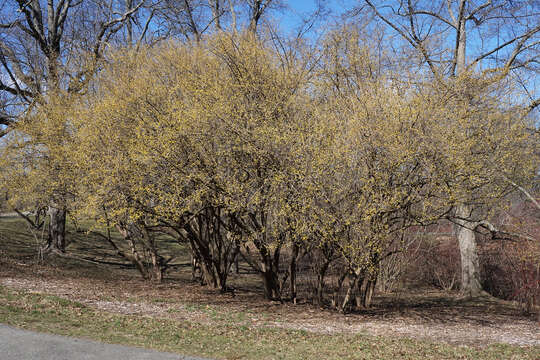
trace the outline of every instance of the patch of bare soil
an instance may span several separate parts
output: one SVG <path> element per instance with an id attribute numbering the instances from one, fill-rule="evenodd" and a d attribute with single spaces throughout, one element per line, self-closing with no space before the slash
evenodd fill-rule
<path id="1" fill-rule="evenodd" d="M 515 304 L 489 298 L 467 301 L 462 300 L 456 295 L 433 291 L 415 294 L 384 296 L 378 297 L 373 310 L 344 315 L 306 303 L 294 304 L 264 301 L 258 291 L 246 289 L 226 294 L 206 289 L 193 282 L 181 278 L 158 285 L 153 285 L 137 279 L 132 273 L 119 269 L 104 268 L 100 271 L 87 271 L 74 268 L 70 270 L 14 262 L 6 263 L 4 258 L 0 263 L 0 285 L 13 289 L 49 294 L 80 302 L 107 312 L 176 319 L 182 319 L 204 324 L 231 323 L 253 326 L 277 327 L 329 334 L 344 333 L 354 333 L 427 339 L 440 342 L 476 346 L 482 346 L 494 343 L 503 343 L 524 346 L 540 346 L 540 325 L 534 316 L 525 316 Z"/>

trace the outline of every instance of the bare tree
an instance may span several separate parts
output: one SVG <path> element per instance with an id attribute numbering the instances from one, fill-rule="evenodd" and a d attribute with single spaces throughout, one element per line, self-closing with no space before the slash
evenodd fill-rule
<path id="1" fill-rule="evenodd" d="M 200 41 L 204 33 L 210 31 L 213 23 L 218 31 L 222 29 L 222 20 L 226 15 L 226 11 L 221 0 L 165 0 L 151 3 L 149 7 L 154 15 L 152 22 L 152 41 L 160 41 L 165 39 L 178 37 L 190 40 Z"/>
<path id="2" fill-rule="evenodd" d="M 254 32 L 257 30 L 257 26 L 262 16 L 265 12 L 268 7 L 272 2 L 272 0 L 250 0 L 247 1 L 249 8 L 249 25 L 248 27 L 249 31 Z"/>

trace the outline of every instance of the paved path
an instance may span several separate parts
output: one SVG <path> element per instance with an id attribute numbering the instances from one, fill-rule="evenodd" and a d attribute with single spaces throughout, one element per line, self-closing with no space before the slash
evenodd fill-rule
<path id="1" fill-rule="evenodd" d="M 98 342 L 67 337 L 34 332 L 18 329 L 0 324 L 0 359 L 5 360 L 117 360 L 205 360 L 199 358 L 187 357 L 176 354 L 153 351 L 140 348 L 117 345 L 106 344 Z"/>

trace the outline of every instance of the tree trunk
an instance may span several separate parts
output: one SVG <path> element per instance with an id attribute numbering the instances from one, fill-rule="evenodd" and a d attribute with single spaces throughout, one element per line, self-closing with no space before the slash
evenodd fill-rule
<path id="1" fill-rule="evenodd" d="M 201 274 L 202 272 L 200 265 L 200 261 L 196 256 L 194 253 L 193 249 L 191 252 L 191 264 L 192 276 L 192 280 L 194 281 L 202 276 Z"/>
<path id="2" fill-rule="evenodd" d="M 113 245 L 122 256 L 130 261 L 137 269 L 145 281 L 146 280 L 150 280 L 152 276 L 149 272 L 139 252 L 135 243 L 133 232 L 130 228 L 133 225 L 119 224 L 115 226 L 122 237 L 127 243 L 129 247 L 129 253 L 122 250 L 118 247 L 110 240 Z"/>
<path id="3" fill-rule="evenodd" d="M 152 252 L 151 254 L 152 266 L 152 280 L 157 283 L 161 283 L 163 279 L 163 274 L 165 269 L 163 265 L 163 260 L 156 252 Z"/>
<path id="4" fill-rule="evenodd" d="M 128 18 L 126 22 L 126 41 L 129 48 L 133 45 L 133 29 L 132 22 L 131 18 Z M 133 8 L 133 0 L 126 0 L 126 11 Z"/>
<path id="5" fill-rule="evenodd" d="M 349 281 L 349 285 L 343 301 L 339 309 L 341 313 L 346 313 L 347 310 L 352 299 L 354 295 L 353 293 L 356 289 L 358 285 L 358 283 L 360 279 L 360 272 L 357 271 L 348 275 L 350 276 Z"/>
<path id="6" fill-rule="evenodd" d="M 262 273 L 264 290 L 264 295 L 266 299 L 271 300 L 280 300 L 280 293 L 279 280 L 276 273 L 273 271 L 266 271 Z"/>
<path id="7" fill-rule="evenodd" d="M 295 305 L 297 302 L 297 264 L 299 253 L 299 244 L 293 243 L 292 247 L 292 251 L 291 260 L 289 266 L 290 284 L 290 288 L 291 300 Z"/>
<path id="8" fill-rule="evenodd" d="M 367 277 L 361 282 L 363 283 L 358 282 L 359 292 L 356 301 L 357 307 L 366 309 L 370 308 L 375 288 L 376 284 L 376 275 L 373 281 L 373 278 Z"/>
<path id="9" fill-rule="evenodd" d="M 56 251 L 65 252 L 66 244 L 65 234 L 66 218 L 66 208 L 57 208 L 51 205 L 48 210 L 49 216 L 49 220 L 48 239 L 45 251 Z"/>
<path id="10" fill-rule="evenodd" d="M 236 250 L 236 254 L 234 258 L 235 273 L 238 274 L 239 274 L 239 246 Z"/>
<path id="11" fill-rule="evenodd" d="M 137 251 L 135 243 L 133 239 L 129 234 L 127 237 L 124 237 L 127 241 L 129 244 L 131 252 L 131 254 L 129 257 L 130 261 L 134 264 L 140 273 L 144 280 L 148 280 L 151 279 L 151 275 L 148 272 L 148 270 L 145 265 L 138 251 Z"/>
<path id="12" fill-rule="evenodd" d="M 480 280 L 480 275 L 475 233 L 474 230 L 474 224 L 466 220 L 472 214 L 472 207 L 462 204 L 456 208 L 457 223 L 460 225 L 457 232 L 461 261 L 461 292 L 468 297 L 472 297 L 480 295 L 482 291 Z M 461 19 L 459 26 L 459 38 L 456 58 L 457 70 L 457 74 L 460 75 L 466 70 L 466 19 Z"/>
<path id="13" fill-rule="evenodd" d="M 267 257 L 262 264 L 262 271 L 261 273 L 263 281 L 264 293 L 265 298 L 269 300 L 281 300 L 281 291 L 279 278 L 277 269 L 275 269 L 271 262 L 271 258 Z"/>
<path id="14" fill-rule="evenodd" d="M 337 310 L 339 310 L 339 295 L 342 288 L 343 283 L 349 272 L 348 268 L 347 270 L 342 273 L 339 279 L 336 287 L 333 294 L 332 301 L 332 306 Z"/>
<path id="15" fill-rule="evenodd" d="M 466 65 L 466 45 L 467 41 L 466 34 L 466 20 L 461 18 L 458 25 L 459 31 L 459 36 L 458 45 L 456 56 L 457 74 L 460 75 L 465 71 Z"/>
<path id="16" fill-rule="evenodd" d="M 216 30 L 221 31 L 222 29 L 220 20 L 221 16 L 220 1 L 218 0 L 213 0 L 211 5 L 212 7 L 212 11 L 213 19 L 215 24 Z"/>
<path id="17" fill-rule="evenodd" d="M 317 301 L 320 306 L 322 306 L 324 301 L 324 296 L 325 276 L 331 262 L 327 261 L 322 264 L 322 265 L 319 269 L 317 275 Z"/>
<path id="18" fill-rule="evenodd" d="M 460 225 L 457 230 L 457 234 L 461 259 L 461 290 L 462 294 L 468 297 L 473 297 L 481 295 L 482 291 L 482 288 L 480 280 L 480 271 L 474 227 L 474 223 L 466 220 L 470 215 L 471 211 L 470 206 L 464 205 L 459 205 L 456 211 L 457 223 Z"/>

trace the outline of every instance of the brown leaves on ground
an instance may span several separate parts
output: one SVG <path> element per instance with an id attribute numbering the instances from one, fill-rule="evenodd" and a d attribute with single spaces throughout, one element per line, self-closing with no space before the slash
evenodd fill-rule
<path id="1" fill-rule="evenodd" d="M 502 343 L 526 346 L 540 345 L 540 329 L 535 317 L 525 315 L 516 304 L 491 298 L 486 298 L 470 301 L 460 299 L 458 295 L 426 290 L 415 293 L 393 294 L 377 298 L 373 309 L 346 315 L 323 309 L 306 302 L 295 305 L 261 300 L 259 289 L 247 286 L 232 293 L 222 294 L 205 288 L 181 276 L 158 285 L 139 280 L 130 270 L 106 267 L 82 270 L 30 264 L 2 258 L 0 262 L 0 285 L 13 289 L 50 294 L 76 301 L 107 312 L 155 317 L 163 317 L 205 324 L 224 323 L 256 327 L 276 327 L 320 333 L 355 333 L 428 339 L 448 343 L 479 346 L 495 343 Z"/>

